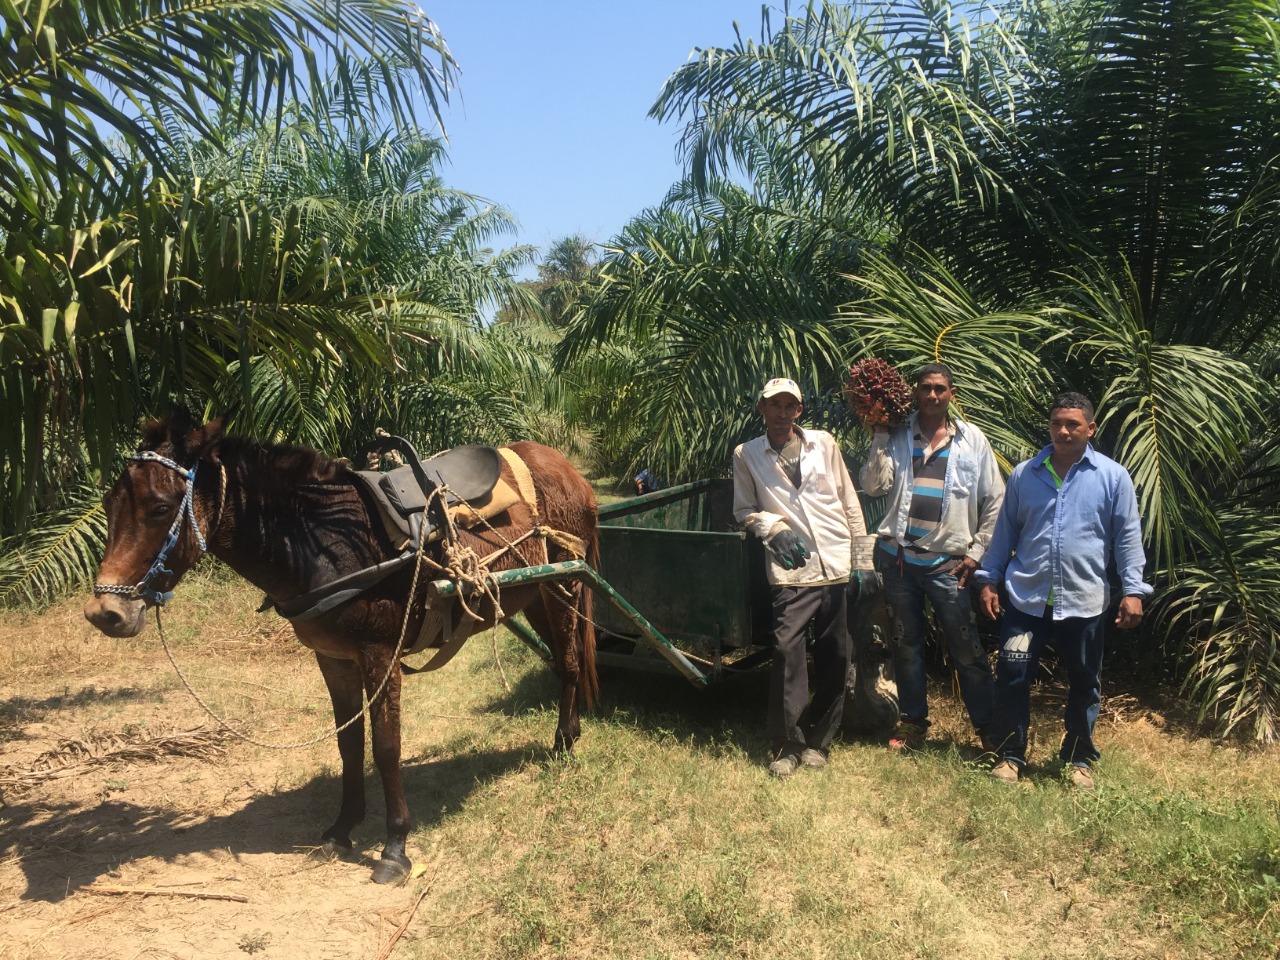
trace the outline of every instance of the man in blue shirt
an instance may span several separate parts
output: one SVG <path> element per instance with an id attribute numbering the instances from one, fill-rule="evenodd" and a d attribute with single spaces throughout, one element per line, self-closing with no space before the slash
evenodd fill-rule
<path id="1" fill-rule="evenodd" d="M 1101 702 L 1100 681 L 1106 613 L 1111 601 L 1107 570 L 1112 555 L 1120 577 L 1122 596 L 1114 622 L 1120 628 L 1135 628 L 1143 617 L 1143 601 L 1153 590 L 1143 579 L 1144 557 L 1136 495 L 1127 470 L 1090 446 L 1096 427 L 1093 404 L 1080 393 L 1062 393 L 1052 401 L 1049 413 L 1050 446 L 1012 471 L 990 545 L 974 578 L 981 584 L 980 606 L 985 615 L 995 620 L 1002 612 L 996 585 L 1004 582 L 1010 606 L 1003 614 L 991 733 L 1000 759 L 991 773 L 1001 781 L 1016 782 L 1026 762 L 1030 688 L 1044 644 L 1053 643 L 1066 670 L 1069 687 L 1064 719 L 1066 731 L 1059 757 L 1071 766 L 1071 783 L 1083 789 L 1093 789 L 1092 764 L 1100 757 L 1092 737 Z"/>

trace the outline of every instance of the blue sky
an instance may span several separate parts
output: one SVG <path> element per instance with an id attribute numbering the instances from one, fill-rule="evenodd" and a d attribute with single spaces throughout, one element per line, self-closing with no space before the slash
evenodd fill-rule
<path id="1" fill-rule="evenodd" d="M 657 203 L 682 173 L 676 152 L 679 125 L 648 120 L 647 113 L 666 78 L 684 62 L 695 47 L 732 45 L 736 19 L 745 37 L 759 38 L 762 3 L 752 0 L 423 0 L 423 7 L 440 28 L 462 71 L 445 113 L 450 162 L 443 172 L 446 184 L 503 204 L 521 221 L 520 233 L 502 246 L 525 242 L 543 248 L 558 238 L 576 233 L 600 243 L 615 235 L 632 216 Z"/>

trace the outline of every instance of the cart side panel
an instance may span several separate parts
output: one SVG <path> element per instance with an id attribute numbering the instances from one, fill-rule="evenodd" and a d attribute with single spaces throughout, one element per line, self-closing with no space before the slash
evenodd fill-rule
<path id="1" fill-rule="evenodd" d="M 752 590 L 751 563 L 753 552 L 743 534 L 600 526 L 601 570 L 606 580 L 644 614 L 651 623 L 673 643 L 703 652 L 749 646 L 760 627 L 752 621 L 760 619 L 757 611 L 753 616 L 753 599 L 762 596 L 758 590 Z M 607 631 L 618 636 L 634 635 L 635 629 L 610 607 L 596 606 L 597 620 Z"/>
<path id="2" fill-rule="evenodd" d="M 732 517 L 733 485 L 729 478 L 697 481 L 604 505 L 599 509 L 599 523 L 604 526 L 711 532 L 731 532 L 738 528 Z"/>

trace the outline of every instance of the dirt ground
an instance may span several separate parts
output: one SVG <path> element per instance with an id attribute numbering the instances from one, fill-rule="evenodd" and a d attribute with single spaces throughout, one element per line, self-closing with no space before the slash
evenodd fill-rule
<path id="1" fill-rule="evenodd" d="M 324 958 L 379 957 L 426 887 L 429 897 L 400 942 L 402 948 L 446 929 L 431 917 L 429 879 L 441 863 L 419 855 L 419 876 L 401 888 L 372 885 L 368 856 L 376 857 L 381 829 L 376 775 L 370 784 L 370 819 L 360 834 L 370 845 L 347 861 L 319 862 L 309 848 L 332 819 L 340 795 L 332 740 L 298 751 L 265 751 L 221 735 L 176 680 L 149 627 L 141 641 L 109 641 L 94 632 L 70 608 L 31 632 L 53 646 L 25 657 L 19 648 L 29 635 L 0 622 L 7 660 L 0 659 L 0 924 L 0 958 L 211 958 L 260 956 Z M 313 660 L 295 643 L 281 641 L 218 678 L 262 690 L 234 716 L 254 715 L 255 733 L 284 743 L 310 738 L 331 716 Z M 272 710 L 270 684 L 285 691 L 293 709 Z M 179 651 L 188 664 L 213 651 L 185 645 Z M 58 662 L 41 664 L 53 652 Z"/>

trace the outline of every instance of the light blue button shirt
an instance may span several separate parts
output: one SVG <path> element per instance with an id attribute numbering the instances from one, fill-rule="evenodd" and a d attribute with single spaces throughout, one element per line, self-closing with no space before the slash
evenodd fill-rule
<path id="1" fill-rule="evenodd" d="M 1137 501 L 1131 478 L 1121 465 L 1088 446 L 1082 458 L 1068 470 L 1059 489 L 1045 463 L 1053 449 L 1051 445 L 1032 458 L 1017 465 L 1010 476 L 992 540 L 975 575 L 978 582 L 995 585 L 1004 579 L 1010 603 L 1025 614 L 1043 617 L 1051 595 L 1053 619 L 1099 616 L 1111 603 L 1106 564 L 1113 552 L 1124 596 L 1150 597 L 1154 589 L 1142 580 L 1145 563 Z"/>

